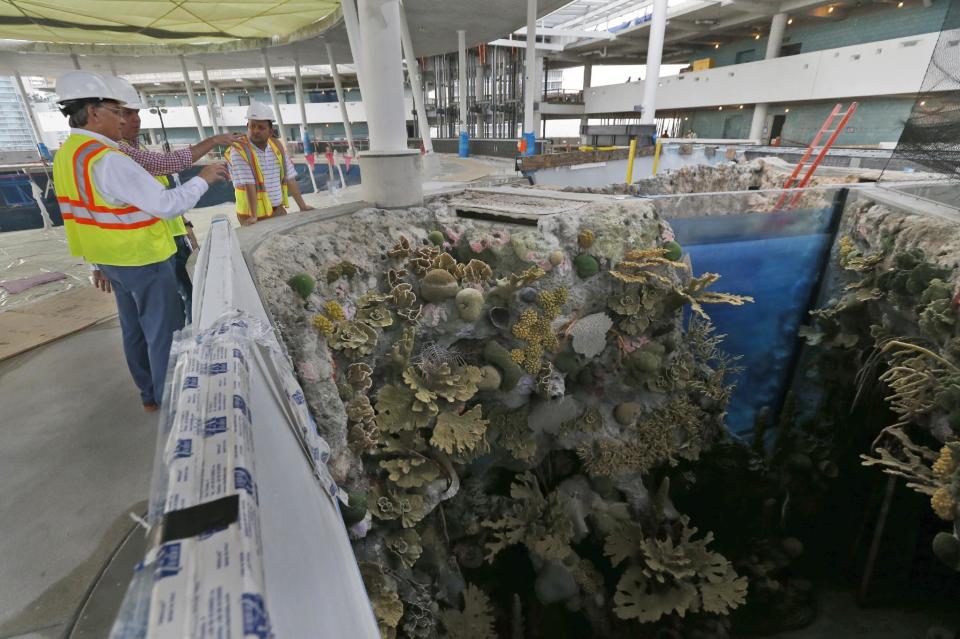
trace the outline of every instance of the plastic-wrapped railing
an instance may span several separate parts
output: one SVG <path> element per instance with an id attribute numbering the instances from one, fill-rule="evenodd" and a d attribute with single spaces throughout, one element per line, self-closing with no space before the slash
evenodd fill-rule
<path id="1" fill-rule="evenodd" d="M 237 236 L 224 217 L 216 218 L 196 262 L 193 325 L 176 336 L 160 422 L 147 525 L 148 552 L 136 569 L 110 639 L 227 637 L 286 638 L 317 637 L 376 639 L 380 636 L 340 514 L 338 502 L 343 498 L 325 467 L 329 451 L 308 411 L 288 358 L 271 326 L 237 242 Z"/>

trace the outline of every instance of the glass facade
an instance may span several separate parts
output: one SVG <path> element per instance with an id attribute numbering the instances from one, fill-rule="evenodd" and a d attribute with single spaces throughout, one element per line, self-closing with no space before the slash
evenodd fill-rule
<path id="1" fill-rule="evenodd" d="M 23 105 L 18 95 L 14 78 L 10 77 L 0 77 L 0 151 L 13 151 L 32 150 L 36 147 L 31 131 L 31 126 Z"/>

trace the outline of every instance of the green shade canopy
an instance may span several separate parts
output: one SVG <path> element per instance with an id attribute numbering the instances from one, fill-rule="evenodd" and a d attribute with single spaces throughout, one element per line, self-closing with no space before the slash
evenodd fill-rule
<path id="1" fill-rule="evenodd" d="M 336 12 L 340 4 L 340 0 L 237 0 L 227 1 L 201 0 L 0 0 L 0 39 L 69 44 L 131 45 L 182 44 L 221 44 L 240 40 L 269 41 L 280 42 L 295 39 L 294 34 L 311 32 L 314 26 L 326 25 L 326 19 Z"/>

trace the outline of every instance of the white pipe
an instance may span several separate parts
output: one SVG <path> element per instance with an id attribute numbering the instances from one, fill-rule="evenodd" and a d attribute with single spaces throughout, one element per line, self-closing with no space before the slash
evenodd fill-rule
<path id="1" fill-rule="evenodd" d="M 363 52 L 357 7 L 354 3 L 355 0 L 341 0 L 341 10 L 352 56 L 355 72 L 362 97 L 365 96 L 365 86 L 366 78 L 363 69 Z"/>
<path id="2" fill-rule="evenodd" d="M 419 66 L 414 50 L 407 20 L 405 7 L 401 5 L 400 13 L 401 38 L 412 93 L 422 142 L 426 154 L 433 154 L 433 143 L 426 111 Z"/>
<path id="3" fill-rule="evenodd" d="M 369 132 L 370 150 L 380 152 L 407 151 L 406 115 L 403 108 L 404 96 L 399 9 L 399 0 L 359 0 L 358 8 L 362 55 L 364 61 L 363 72 L 366 77 L 362 88 L 364 105 L 366 109 Z"/>
<path id="4" fill-rule="evenodd" d="M 465 30 L 458 30 L 458 64 L 459 80 L 458 84 L 459 94 L 459 113 L 460 117 L 459 130 L 460 134 L 468 132 L 468 109 L 467 105 L 469 92 L 467 84 L 467 66 L 466 43 L 466 34 Z"/>
<path id="5" fill-rule="evenodd" d="M 656 103 L 665 34 L 668 0 L 654 0 L 653 12 L 650 30 L 646 64 L 646 75 L 644 85 L 644 96 L 642 105 L 641 124 L 654 124 L 656 115 Z"/>
<path id="6" fill-rule="evenodd" d="M 179 55 L 183 77 L 189 102 L 193 112 L 198 132 L 200 136 L 200 141 L 206 137 L 200 114 L 192 87 L 184 55 Z"/>
<path id="7" fill-rule="evenodd" d="M 351 157 L 356 157 L 356 151 L 352 132 L 352 128 L 346 106 L 342 83 L 331 45 L 327 42 L 325 45 L 332 74 L 346 137 L 347 138 L 349 151 Z"/>
<path id="8" fill-rule="evenodd" d="M 765 56 L 767 60 L 779 57 L 789 15 L 785 13 L 778 13 L 773 17 Z M 769 110 L 769 105 L 765 103 L 757 103 L 754 108 L 749 135 L 750 140 L 762 140 Z"/>
<path id="9" fill-rule="evenodd" d="M 220 131 L 217 116 L 217 108 L 214 103 L 206 65 L 202 64 L 201 66 L 202 76 L 207 102 L 207 108 L 214 135 L 219 135 Z"/>
<path id="10" fill-rule="evenodd" d="M 523 133 L 536 133 L 534 119 L 535 101 L 538 94 L 537 79 L 539 75 L 536 63 L 536 28 L 537 6 L 536 0 L 527 0 L 527 38 L 525 72 L 524 119 Z"/>
<path id="11" fill-rule="evenodd" d="M 287 137 L 287 133 L 284 129 L 285 127 L 280 109 L 268 56 L 265 48 L 261 48 L 260 52 L 264 67 L 273 108 L 280 135 L 281 141 L 285 144 Z"/>

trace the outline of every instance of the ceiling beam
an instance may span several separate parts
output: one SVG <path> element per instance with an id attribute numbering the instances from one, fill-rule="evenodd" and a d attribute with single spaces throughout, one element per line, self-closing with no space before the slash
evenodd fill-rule
<path id="1" fill-rule="evenodd" d="M 536 31 L 536 35 L 541 36 L 553 36 L 583 38 L 601 40 L 611 40 L 617 36 L 607 31 L 593 31 L 547 27 L 537 27 Z M 514 34 L 520 36 L 526 36 L 526 26 L 515 31 Z"/>
<path id="2" fill-rule="evenodd" d="M 526 48 L 527 45 L 525 40 L 498 39 L 491 42 L 490 45 L 499 46 L 521 48 Z M 536 50 L 553 51 L 564 51 L 565 45 L 561 44 L 537 42 L 535 46 Z"/>

